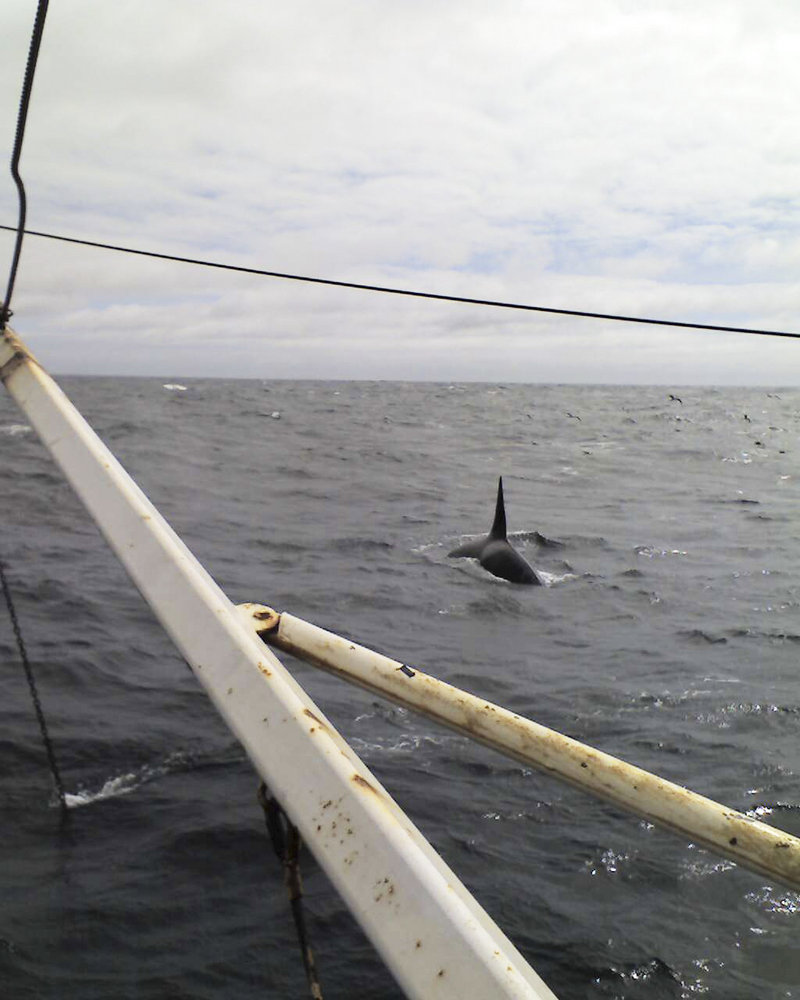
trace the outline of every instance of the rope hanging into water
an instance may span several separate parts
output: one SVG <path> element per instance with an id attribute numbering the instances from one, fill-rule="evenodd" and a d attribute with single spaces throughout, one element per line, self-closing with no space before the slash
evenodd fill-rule
<path id="1" fill-rule="evenodd" d="M 19 164 L 35 70 L 48 7 L 48 0 L 39 0 L 29 50 L 24 79 L 17 122 L 15 141 L 10 165 L 11 173 L 17 187 L 19 199 L 19 213 L 16 240 L 7 289 L 0 316 L 0 330 L 4 330 L 12 314 L 10 307 L 25 231 L 26 209 L 26 197 L 24 185 L 19 170 Z"/>
<path id="2" fill-rule="evenodd" d="M 32 668 L 27 653 L 18 618 L 2 561 L 0 561 L 0 584 L 9 614 L 23 667 L 27 680 L 38 721 L 42 738 L 60 805 L 63 822 L 68 818 L 68 810 L 64 789 L 37 689 Z"/>
<path id="3" fill-rule="evenodd" d="M 317 974 L 313 951 L 309 942 L 302 902 L 303 893 L 299 867 L 299 854 L 301 843 L 299 832 L 289 819 L 278 802 L 269 792 L 263 781 L 258 788 L 258 799 L 263 809 L 267 828 L 274 850 L 283 867 L 285 881 L 312 1000 L 324 1000 Z"/>
<path id="4" fill-rule="evenodd" d="M 0 315 L 0 330 L 4 330 L 12 314 L 10 304 L 13 293 L 25 229 L 27 200 L 24 186 L 19 170 L 19 165 L 34 77 L 48 6 L 48 0 L 39 0 L 30 43 L 18 114 L 15 139 L 10 166 L 11 173 L 17 187 L 19 202 L 19 213 L 15 244 L 7 288 Z M 68 814 L 65 793 L 34 677 L 3 565 L 0 560 L 0 583 L 30 691 L 61 809 L 62 821 L 66 821 Z"/>
<path id="5" fill-rule="evenodd" d="M 272 278 L 431 300 L 548 314 L 705 331 L 725 332 L 800 339 L 800 333 L 756 328 L 716 325 L 674 320 L 550 307 L 500 300 L 485 299 L 354 282 L 268 270 L 144 250 L 39 231 L 27 230 L 27 234 L 31 236 L 151 258 Z M 0 230 L 13 231 L 13 227 L 0 224 Z"/>

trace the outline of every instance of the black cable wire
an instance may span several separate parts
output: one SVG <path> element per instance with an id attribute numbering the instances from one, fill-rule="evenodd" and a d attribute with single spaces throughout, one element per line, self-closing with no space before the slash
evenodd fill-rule
<path id="1" fill-rule="evenodd" d="M 19 220 L 16 229 L 17 234 L 7 289 L 0 316 L 0 330 L 4 330 L 11 315 L 10 304 L 13 292 L 25 230 L 26 210 L 26 197 L 24 185 L 19 170 L 19 164 L 35 70 L 48 7 L 48 0 L 39 0 L 29 50 L 24 79 L 17 122 L 15 141 L 12 153 L 10 169 L 18 191 L 19 201 Z"/>
<path id="2" fill-rule="evenodd" d="M 352 282 L 273 271 L 143 250 L 27 229 L 27 235 L 80 245 L 158 259 L 262 276 L 323 285 L 455 303 L 612 321 L 711 331 L 800 339 L 800 333 L 752 328 L 707 324 L 540 306 L 499 300 L 483 299 Z M 14 230 L 11 226 L 0 225 L 0 230 Z"/>
<path id="3" fill-rule="evenodd" d="M 2 561 L 0 561 L 0 585 L 8 610 L 23 667 L 29 687 L 54 783 L 59 801 L 63 822 L 68 818 L 68 808 L 63 784 L 56 761 L 54 749 L 49 734 L 44 714 L 39 697 L 31 665 L 28 657 L 26 648 Z"/>
<path id="4" fill-rule="evenodd" d="M 15 139 L 10 167 L 18 192 L 19 202 L 19 214 L 15 245 L 7 288 L 0 315 L 0 330 L 4 330 L 11 315 L 10 307 L 25 231 L 26 207 L 26 193 L 19 169 L 19 164 L 32 89 L 34 75 L 48 8 L 48 0 L 39 0 L 30 43 L 18 114 Z M 63 822 L 68 815 L 65 793 L 29 659 L 2 562 L 0 562 L 0 585 L 7 606 L 24 671 L 26 676 L 59 801 Z"/>

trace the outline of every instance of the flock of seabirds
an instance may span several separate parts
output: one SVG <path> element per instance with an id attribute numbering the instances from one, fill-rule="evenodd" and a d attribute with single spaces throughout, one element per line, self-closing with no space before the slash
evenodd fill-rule
<path id="1" fill-rule="evenodd" d="M 542 585 L 542 581 L 533 568 L 511 545 L 507 538 L 507 530 L 502 477 L 499 477 L 494 521 L 488 534 L 480 538 L 461 545 L 449 552 L 448 557 L 477 559 L 482 567 L 495 576 L 513 583 L 528 585 Z M 683 405 L 682 399 L 670 393 L 667 398 L 673 402 Z M 581 421 L 581 417 L 566 410 L 566 416 Z M 746 412 L 742 417 L 747 423 L 751 422 Z M 780 398 L 777 394 L 768 393 L 769 397 Z"/>

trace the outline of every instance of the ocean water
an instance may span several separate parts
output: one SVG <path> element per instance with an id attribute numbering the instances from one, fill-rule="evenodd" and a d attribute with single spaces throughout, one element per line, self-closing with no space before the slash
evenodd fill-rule
<path id="1" fill-rule="evenodd" d="M 800 836 L 800 512 L 798 508 L 800 389 L 679 389 L 620 387 L 64 378 L 60 384 L 234 601 L 257 601 L 290 611 Z M 0 546 L 71 805 L 68 830 L 62 831 L 38 730 L 7 617 L 0 621 L 0 996 L 17 998 L 287 998 L 307 995 L 278 865 L 266 839 L 253 770 L 8 396 L 0 398 Z M 800 997 L 800 896 L 692 845 L 286 657 L 293 673 L 559 997 L 568 1000 Z M 308 918 L 325 998 L 394 998 L 401 993 L 308 852 L 302 860 Z M 504 477 L 510 539 L 540 571 L 547 586 L 524 588 L 493 578 L 472 561 L 447 559 L 448 550 L 491 525 L 498 474 Z"/>

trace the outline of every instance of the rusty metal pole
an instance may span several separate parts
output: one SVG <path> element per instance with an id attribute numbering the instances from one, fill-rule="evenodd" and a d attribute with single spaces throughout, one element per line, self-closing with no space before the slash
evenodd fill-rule
<path id="1" fill-rule="evenodd" d="M 795 837 L 519 715 L 291 615 L 256 604 L 239 605 L 240 612 L 264 642 L 415 711 L 519 761 L 568 782 L 631 813 L 676 832 L 751 870 L 800 891 L 800 839 Z"/>
<path id="2" fill-rule="evenodd" d="M 424 1000 L 462 1000 L 466 997 L 518 1000 L 555 1000 L 553 994 L 273 654 L 242 621 L 235 607 L 14 333 L 7 328 L 0 336 L 0 377 L 60 467 L 243 748 L 408 996 Z"/>

